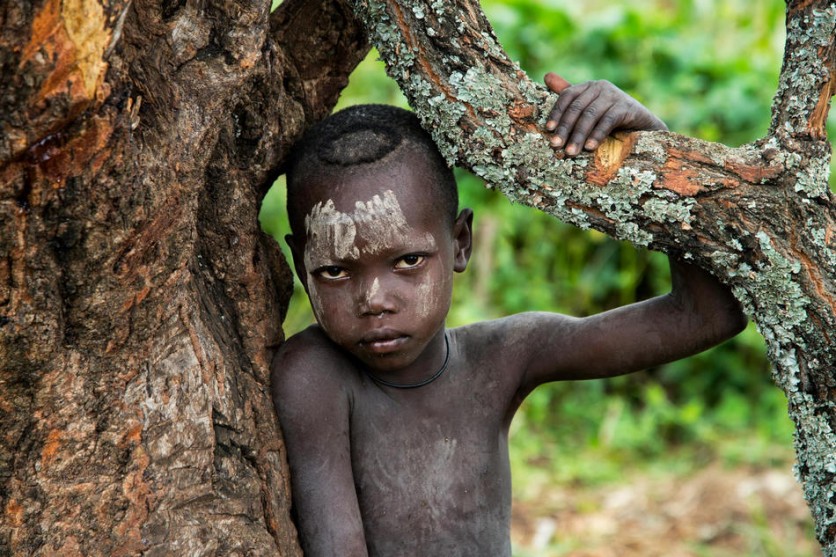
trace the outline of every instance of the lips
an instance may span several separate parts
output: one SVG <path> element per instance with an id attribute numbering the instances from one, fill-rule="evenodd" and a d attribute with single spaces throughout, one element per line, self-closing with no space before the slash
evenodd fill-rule
<path id="1" fill-rule="evenodd" d="M 378 329 L 365 334 L 358 343 L 370 352 L 378 354 L 386 354 L 397 350 L 409 339 L 408 335 L 392 329 Z"/>

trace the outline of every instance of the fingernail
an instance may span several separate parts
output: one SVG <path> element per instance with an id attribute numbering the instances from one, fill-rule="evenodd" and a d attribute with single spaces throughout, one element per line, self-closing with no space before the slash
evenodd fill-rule
<path id="1" fill-rule="evenodd" d="M 563 141 L 560 137 L 556 136 L 555 136 L 551 138 L 550 143 L 553 147 L 560 147 L 563 145 Z"/>
<path id="2" fill-rule="evenodd" d="M 565 150 L 568 155 L 573 156 L 577 154 L 577 147 L 574 145 L 569 145 Z"/>
<path id="3" fill-rule="evenodd" d="M 555 120 L 550 120 L 546 122 L 545 128 L 550 131 L 551 131 L 555 129 L 557 124 Z"/>
<path id="4" fill-rule="evenodd" d="M 593 140 L 588 140 L 585 145 L 586 150 L 592 150 L 596 149 L 598 145 L 597 141 Z"/>

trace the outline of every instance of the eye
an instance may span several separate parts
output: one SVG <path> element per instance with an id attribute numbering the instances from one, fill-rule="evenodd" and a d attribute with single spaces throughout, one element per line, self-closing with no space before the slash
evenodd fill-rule
<path id="1" fill-rule="evenodd" d="M 395 269 L 411 269 L 419 266 L 425 261 L 426 257 L 423 255 L 413 254 L 409 254 L 404 256 L 397 260 L 395 264 Z"/>
<path id="2" fill-rule="evenodd" d="M 347 271 L 341 267 L 337 266 L 326 266 L 315 271 L 316 275 L 327 280 L 336 280 L 346 278 L 349 276 Z"/>

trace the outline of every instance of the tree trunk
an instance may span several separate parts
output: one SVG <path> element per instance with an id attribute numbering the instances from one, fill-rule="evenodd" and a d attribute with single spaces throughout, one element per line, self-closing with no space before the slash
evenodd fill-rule
<path id="1" fill-rule="evenodd" d="M 362 32 L 341 4 L 289 0 L 271 16 L 265 0 L 41 0 L 0 6 L 0 217 L 0 555 L 299 554 L 291 521 L 283 448 L 267 392 L 267 369 L 290 288 L 289 270 L 272 243 L 257 231 L 257 209 L 289 146 L 305 127 L 328 112 L 352 67 L 367 51 Z M 606 143 L 594 156 L 556 160 L 539 132 L 550 99 L 505 58 L 479 8 L 466 2 L 356 2 L 396 77 L 451 161 L 465 164 L 512 197 L 573 223 L 694 259 L 729 283 L 765 335 L 798 432 L 799 469 L 825 554 L 836 554 L 836 425 L 833 332 L 836 328 L 836 216 L 825 178 L 830 151 L 823 125 L 836 87 L 836 3 L 819 0 L 789 2 L 786 57 L 769 137 L 735 150 L 671 134 L 631 134 Z"/>
<path id="2" fill-rule="evenodd" d="M 259 231 L 257 216 L 261 198 L 277 174 L 288 147 L 306 127 L 329 112 L 355 64 L 369 51 L 364 35 L 348 9 L 338 1 L 289 0 L 271 16 L 268 1 L 42 0 L 4 3 L 0 8 L 0 293 L 0 555 L 300 555 L 289 512 L 289 492 L 284 450 L 268 391 L 269 361 L 282 336 L 280 326 L 292 285 L 289 270 L 274 242 Z"/>
<path id="3" fill-rule="evenodd" d="M 468 167 L 514 201 L 530 205 L 580 227 L 592 227 L 618 238 L 693 260 L 729 284 L 766 339 L 776 382 L 788 396 L 789 412 L 796 425 L 797 467 L 825 555 L 836 555 L 836 338 L 836 208 L 827 184 L 831 150 L 824 127 L 836 85 L 836 3 L 831 0 L 800 0 L 788 2 L 785 57 L 768 137 L 736 149 L 668 133 L 632 133 L 609 140 L 593 154 L 567 160 L 551 151 L 541 131 L 553 99 L 507 58 L 475 1 L 354 0 L 356 9 L 395 79 L 450 161 Z"/>

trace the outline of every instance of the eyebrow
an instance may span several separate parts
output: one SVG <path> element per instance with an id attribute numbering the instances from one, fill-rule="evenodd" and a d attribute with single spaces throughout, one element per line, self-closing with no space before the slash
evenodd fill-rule
<path id="1" fill-rule="evenodd" d="M 335 265 L 357 263 L 364 254 L 378 255 L 388 257 L 406 255 L 412 253 L 422 253 L 433 254 L 437 252 L 439 248 L 435 239 L 429 232 L 419 236 L 412 241 L 399 239 L 394 243 L 381 242 L 376 245 L 375 249 L 369 250 L 367 246 L 360 248 L 356 238 L 353 246 L 358 248 L 357 257 L 352 253 L 337 254 L 332 251 L 326 255 L 312 250 L 306 245 L 305 250 L 312 265 L 311 270 L 330 265 Z"/>

